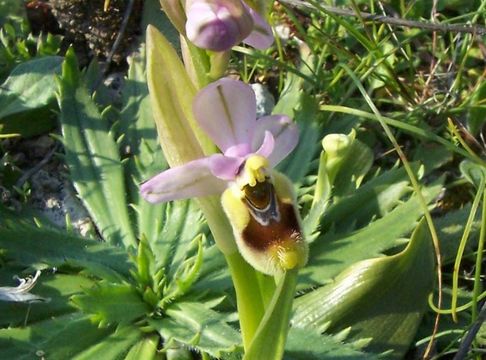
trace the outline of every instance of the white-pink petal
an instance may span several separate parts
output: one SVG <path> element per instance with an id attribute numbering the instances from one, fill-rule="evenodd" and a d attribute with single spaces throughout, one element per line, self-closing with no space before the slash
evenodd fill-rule
<path id="1" fill-rule="evenodd" d="M 263 50 L 268 48 L 274 43 L 274 38 L 272 30 L 270 26 L 263 17 L 254 10 L 248 6 L 246 6 L 252 18 L 254 23 L 252 32 L 243 40 L 243 42 L 257 49 Z"/>
<path id="2" fill-rule="evenodd" d="M 286 115 L 271 115 L 257 119 L 255 133 L 252 143 L 252 149 L 255 150 L 260 148 L 264 142 L 266 132 L 270 132 L 273 136 L 275 144 L 272 153 L 267 157 L 271 165 L 274 166 L 286 157 L 296 146 L 299 140 L 299 133 L 297 125 Z"/>
<path id="3" fill-rule="evenodd" d="M 253 136 L 256 120 L 256 102 L 255 95 L 250 86 L 242 82 L 228 78 L 223 78 L 203 88 L 196 96 L 193 103 L 193 110 L 195 118 L 203 129 L 220 149 L 224 152 L 230 147 L 241 144 L 250 144 Z"/>
<path id="4" fill-rule="evenodd" d="M 275 140 L 271 132 L 269 131 L 265 131 L 264 136 L 263 142 L 259 148 L 256 152 L 257 155 L 260 155 L 268 159 L 274 150 L 275 144 Z"/>
<path id="5" fill-rule="evenodd" d="M 219 154 L 215 154 L 209 158 L 210 164 L 210 168 L 213 175 L 220 179 L 227 181 L 234 181 L 238 173 L 241 166 L 246 159 L 242 157 L 231 157 Z"/>
<path id="6" fill-rule="evenodd" d="M 167 202 L 167 201 L 212 195 L 221 194 L 226 187 L 226 183 L 215 177 L 210 169 L 210 158 L 202 158 L 177 167 L 171 168 L 159 174 L 142 184 L 140 189 L 142 197 L 146 200 L 152 203 Z"/>

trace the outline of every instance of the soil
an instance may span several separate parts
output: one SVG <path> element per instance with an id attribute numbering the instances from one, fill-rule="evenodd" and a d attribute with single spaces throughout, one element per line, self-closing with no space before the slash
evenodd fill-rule
<path id="1" fill-rule="evenodd" d="M 133 0 L 133 9 L 128 15 L 127 8 L 130 1 L 120 0 L 110 0 L 108 8 L 104 9 L 105 0 L 31 0 L 26 5 L 26 10 L 32 30 L 36 33 L 41 31 L 64 35 L 62 47 L 64 51 L 71 46 L 73 46 L 83 67 L 95 56 L 102 61 L 107 59 L 113 62 L 115 66 L 125 65 L 125 59 L 132 49 L 135 38 L 141 34 L 140 23 L 143 5 L 143 0 Z M 111 54 L 114 44 L 121 29 L 125 17 L 127 17 L 127 25 L 120 42 L 116 47 L 115 51 Z"/>

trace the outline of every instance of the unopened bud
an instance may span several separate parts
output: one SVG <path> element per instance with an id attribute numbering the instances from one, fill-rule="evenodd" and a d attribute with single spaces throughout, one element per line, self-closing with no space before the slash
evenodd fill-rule
<path id="1" fill-rule="evenodd" d="M 187 18 L 186 27 L 186 34 L 190 41 L 194 43 L 198 47 L 214 51 L 224 51 L 229 49 L 240 42 L 248 36 L 253 29 L 253 21 L 252 17 L 247 9 L 240 0 L 188 0 L 186 7 L 186 14 Z"/>
<path id="2" fill-rule="evenodd" d="M 322 141 L 322 144 L 324 152 L 320 166 L 324 166 L 325 169 L 320 170 L 320 174 L 324 174 L 328 177 L 327 184 L 333 184 L 335 178 L 340 168 L 347 156 L 351 148 L 356 135 L 356 133 L 353 128 L 349 135 L 341 134 L 330 134 L 324 137 Z"/>
<path id="3" fill-rule="evenodd" d="M 342 156 L 346 154 L 350 144 L 351 144 L 355 137 L 351 135 L 339 134 L 330 134 L 325 136 L 322 141 L 322 145 L 324 150 L 328 155 L 333 157 L 338 156 Z"/>

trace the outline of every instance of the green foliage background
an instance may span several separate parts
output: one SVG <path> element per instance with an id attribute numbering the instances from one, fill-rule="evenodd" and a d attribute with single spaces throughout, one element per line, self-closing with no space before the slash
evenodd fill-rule
<path id="1" fill-rule="evenodd" d="M 433 327 L 434 313 L 426 306 L 429 293 L 437 292 L 434 254 L 421 205 L 404 169 L 388 151 L 392 147 L 376 125 L 378 120 L 357 90 L 357 84 L 338 64 L 346 64 L 364 86 L 412 160 L 412 168 L 431 211 L 444 187 L 450 189 L 470 182 L 469 191 L 481 195 L 482 155 L 455 144 L 445 124 L 447 117 L 464 118 L 472 135 L 480 133 L 485 117 L 482 61 L 477 39 L 469 35 L 441 34 L 434 43 L 438 75 L 431 86 L 424 74 L 429 64 L 420 57 L 432 50 L 432 35 L 419 29 L 396 30 L 330 14 L 318 7 L 304 16 L 285 6 L 273 14 L 289 24 L 302 43 L 293 40 L 262 53 L 238 46 L 231 66 L 246 81 L 258 76 L 272 80 L 279 94 L 274 113 L 286 113 L 297 121 L 301 138 L 297 149 L 277 168 L 294 181 L 310 247 L 309 264 L 300 272 L 284 359 L 332 359 L 403 358 L 410 349 L 421 351 Z M 49 359 L 155 359 L 175 356 L 236 359 L 242 355 L 234 292 L 224 258 L 216 248 L 204 218 L 192 200 L 152 206 L 139 197 L 138 184 L 168 167 L 159 147 L 147 90 L 144 47 L 130 59 L 120 104 L 109 104 L 97 62 L 80 71 L 73 50 L 59 57 L 57 38 L 28 35 L 17 24 L 4 24 L 0 57 L 4 82 L 0 90 L 0 133 L 3 138 L 17 133 L 26 138 L 60 128 L 59 140 L 64 145 L 63 157 L 69 177 L 96 227 L 92 234 L 82 237 L 68 228 L 60 230 L 32 211 L 16 212 L 0 207 L 0 284 L 12 285 L 12 275 L 44 271 L 32 292 L 50 301 L 38 303 L 0 303 L 0 357 L 22 359 L 44 356 Z M 483 250 L 477 247 L 478 216 L 468 217 L 472 207 L 460 205 L 436 220 L 445 272 L 453 265 L 464 229 L 471 225 L 471 239 L 466 245 L 466 264 L 482 256 Z M 316 189 L 323 178 L 320 140 L 329 133 L 349 133 L 353 128 L 358 135 L 324 198 L 315 202 Z M 456 350 L 459 338 L 474 321 L 476 314 L 462 311 L 457 325 L 447 319 L 441 322 L 437 347 L 438 354 Z M 470 14 L 458 4 L 439 2 L 439 11 L 484 22 L 484 3 L 470 4 Z M 431 4 L 409 7 L 403 2 L 390 3 L 404 16 L 428 16 Z M 460 302 L 478 299 L 478 283 L 461 279 Z M 7 152 L 2 151 L 0 179 L 4 179 L 12 164 Z M 445 307 L 449 307 L 454 290 L 447 280 L 444 285 Z M 13 9 L 0 1 L 0 16 L 13 20 Z M 471 169 L 456 170 L 458 161 L 468 157 Z M 168 37 L 167 21 L 157 17 L 158 26 Z M 152 16 L 156 1 L 146 1 L 146 12 Z M 458 65 L 454 73 L 443 75 L 446 64 Z M 484 346 L 484 336 L 477 339 L 475 349 Z M 35 55 L 23 50 L 36 43 Z M 441 83 L 446 75 L 450 77 L 447 88 Z M 269 327 L 263 341 L 276 330 Z"/>

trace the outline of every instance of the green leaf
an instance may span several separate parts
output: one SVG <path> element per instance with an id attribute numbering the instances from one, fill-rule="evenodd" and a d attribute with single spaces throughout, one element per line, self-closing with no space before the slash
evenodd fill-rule
<path id="1" fill-rule="evenodd" d="M 147 29 L 147 26 L 150 25 L 155 26 L 161 33 L 165 35 L 174 48 L 179 49 L 179 39 L 180 33 L 177 31 L 169 20 L 165 12 L 161 10 L 161 3 L 157 0 L 145 0 L 143 5 L 142 22 L 141 29 Z"/>
<path id="2" fill-rule="evenodd" d="M 294 182 L 301 182 L 304 176 L 307 175 L 311 168 L 312 162 L 318 155 L 321 148 L 320 141 L 322 134 L 318 121 L 310 121 L 318 116 L 318 108 L 316 100 L 310 96 L 303 93 L 300 94 L 298 106 L 295 110 L 295 120 L 300 128 L 299 141 L 295 149 L 277 167 L 278 170 L 284 173 Z M 294 118 L 294 113 L 292 112 L 289 116 Z M 278 111 L 274 109 L 274 114 Z"/>
<path id="3" fill-rule="evenodd" d="M 158 353 L 157 348 L 160 339 L 156 334 L 149 336 L 143 338 L 132 347 L 126 356 L 124 360 L 147 360 L 154 359 L 158 358 Z"/>
<path id="4" fill-rule="evenodd" d="M 464 228 L 471 210 L 470 204 L 463 208 L 449 212 L 443 216 L 433 220 L 438 231 L 438 237 L 440 241 L 440 247 L 442 258 L 443 265 L 454 263 L 460 243 L 457 239 L 460 239 L 464 231 Z M 474 252 L 477 248 L 479 238 L 480 220 L 480 214 L 478 214 L 476 219 L 473 224 L 470 236 L 470 241 L 466 242 L 465 254 Z"/>
<path id="5" fill-rule="evenodd" d="M 108 279 L 118 279 L 129 274 L 130 265 L 126 252 L 121 249 L 99 242 L 79 237 L 75 235 L 50 228 L 43 227 L 39 228 L 29 223 L 27 219 L 11 213 L 0 208 L 0 249 L 6 250 L 6 257 L 13 260 L 16 264 L 31 267 L 57 267 L 64 265 L 81 266 L 96 276 Z"/>
<path id="6" fill-rule="evenodd" d="M 409 180 L 404 168 L 395 168 L 384 173 L 368 181 L 351 195 L 340 199 L 336 202 L 330 205 L 321 221 L 320 227 L 325 230 L 333 227 L 336 232 L 348 231 L 355 226 L 359 228 L 371 222 L 374 217 L 382 217 L 395 207 L 404 196 L 411 191 L 409 185 Z"/>
<path id="7" fill-rule="evenodd" d="M 192 201 L 178 201 L 173 203 L 151 204 L 142 198 L 139 191 L 139 184 L 159 172 L 165 170 L 168 166 L 159 149 L 158 139 L 149 99 L 146 81 L 144 52 L 142 48 L 141 54 L 130 59 L 129 75 L 122 92 L 124 105 L 120 115 L 120 119 L 117 129 L 122 138 L 120 142 L 120 146 L 126 157 L 125 165 L 128 178 L 129 199 L 136 211 L 138 234 L 139 239 L 143 236 L 147 239 L 156 258 L 154 269 L 167 268 L 168 275 L 172 277 L 184 259 L 188 256 L 189 244 L 198 234 L 207 232 L 207 228 L 199 211 Z"/>
<path id="8" fill-rule="evenodd" d="M 240 345 L 241 341 L 240 334 L 227 323 L 226 316 L 204 306 L 204 304 L 193 302 L 179 302 L 170 306 L 166 312 L 167 318 L 148 321 L 154 327 L 167 342 L 174 340 L 195 348 L 202 352 L 206 352 L 215 357 L 219 357 L 225 352 L 233 351 Z"/>
<path id="9" fill-rule="evenodd" d="M 8 20 L 22 18 L 26 17 L 24 5 L 15 0 L 2 0 L 0 3 L 0 22 L 2 25 Z"/>
<path id="10" fill-rule="evenodd" d="M 465 160 L 460 163 L 460 170 L 463 176 L 478 189 L 482 180 L 482 179 L 486 177 L 486 170 L 483 165 L 479 165 L 469 160 Z"/>
<path id="11" fill-rule="evenodd" d="M 288 73 L 287 77 L 285 81 L 284 87 L 280 95 L 280 97 L 273 110 L 273 114 L 285 114 L 289 116 L 293 116 L 295 110 L 298 106 L 302 98 L 304 81 L 302 78 L 292 73 Z"/>
<path id="12" fill-rule="evenodd" d="M 486 322 L 481 325 L 481 326 L 476 337 L 476 341 L 477 341 L 479 346 L 484 347 L 486 346 Z"/>
<path id="13" fill-rule="evenodd" d="M 197 208 L 193 201 L 178 201 L 168 204 L 165 215 L 162 229 L 157 239 L 151 244 L 156 260 L 157 268 L 167 267 L 169 275 L 173 276 L 177 269 L 188 256 L 189 245 L 194 238 L 202 233 L 207 232 L 207 228 L 201 213 Z"/>
<path id="14" fill-rule="evenodd" d="M 295 314 L 293 318 L 293 325 L 299 327 L 319 327 L 331 323 L 330 331 L 339 331 L 351 326 L 353 336 L 357 338 L 373 338 L 368 349 L 377 353 L 393 349 L 392 357 L 400 359 L 407 350 L 415 335 L 427 303 L 427 296 L 433 290 L 434 270 L 434 261 L 432 243 L 425 221 L 421 221 L 414 232 L 407 248 L 397 255 L 363 261 L 355 264 L 339 275 L 332 284 L 318 289 L 298 298 L 295 303 Z"/>
<path id="15" fill-rule="evenodd" d="M 50 56 L 37 59 L 30 60 L 20 64 L 13 70 L 8 78 L 0 87 L 0 118 L 19 113 L 44 107 L 54 100 L 56 89 L 55 76 L 60 74 L 62 61 L 62 57 L 54 56 Z"/>
<path id="16" fill-rule="evenodd" d="M 113 329 L 99 329 L 85 316 L 79 313 L 67 315 L 53 318 L 34 325 L 20 328 L 16 328 L 0 329 L 0 358 L 5 359 L 11 359 L 28 360 L 37 358 L 41 356 L 54 360 L 63 360 L 68 358 L 72 359 L 74 355 L 84 351 L 102 341 L 104 337 L 113 332 Z"/>
<path id="17" fill-rule="evenodd" d="M 161 145 L 168 163 L 173 166 L 199 158 L 205 154 L 214 151 L 214 147 L 195 120 L 192 113 L 192 101 L 197 91 L 188 76 L 183 65 L 174 49 L 163 35 L 150 24 L 147 29 L 147 79 L 155 121 L 157 127 Z"/>
<path id="18" fill-rule="evenodd" d="M 486 120 L 486 105 L 484 101 L 486 97 L 486 83 L 482 82 L 471 97 L 471 106 L 469 110 L 468 117 L 468 127 L 472 134 L 476 136 L 481 130 Z"/>
<path id="19" fill-rule="evenodd" d="M 205 237 L 201 235 L 195 238 L 192 242 L 197 244 L 197 254 L 184 260 L 178 267 L 176 273 L 174 274 L 172 282 L 166 291 L 169 301 L 174 301 L 188 292 L 198 278 L 203 260 L 203 242 L 205 242 Z"/>
<path id="20" fill-rule="evenodd" d="M 226 291 L 234 286 L 231 279 L 227 263 L 221 251 L 214 245 L 211 246 L 203 250 L 203 261 L 198 279 L 189 292 L 195 295 L 210 291 L 217 294 L 226 294 Z"/>
<path id="21" fill-rule="evenodd" d="M 360 350 L 358 346 L 351 344 L 344 343 L 332 336 L 319 334 L 314 329 L 306 328 L 308 329 L 291 328 L 289 332 L 288 338 L 283 359 L 286 360 L 330 360 L 343 359 L 350 360 L 375 359 L 377 355 L 368 354 Z"/>
<path id="22" fill-rule="evenodd" d="M 280 280 L 269 304 L 251 343 L 244 356 L 243 360 L 257 360 L 262 359 L 273 360 L 277 360 L 281 359 L 284 351 L 289 325 L 290 312 L 292 308 L 292 304 L 295 293 L 295 289 L 297 280 L 297 270 L 286 272 Z"/>
<path id="23" fill-rule="evenodd" d="M 144 153 L 145 148 L 143 143 L 147 144 L 149 148 L 158 150 L 159 144 L 150 102 L 147 83 L 146 82 L 146 73 L 145 62 L 146 64 L 145 48 L 142 47 L 139 52 L 128 58 L 129 65 L 128 74 L 122 89 L 122 100 L 123 106 L 120 112 L 119 131 L 120 135 L 124 135 L 122 142 L 122 146 L 129 146 L 128 153 L 143 158 L 151 158 L 148 153 Z M 167 167 L 165 160 L 159 156 L 160 160 L 158 165 Z"/>
<path id="24" fill-rule="evenodd" d="M 110 359 L 118 359 L 123 357 L 129 350 L 143 335 L 138 328 L 129 326 L 124 327 L 120 327 L 113 333 L 108 336 L 98 343 L 73 357 L 71 358 L 75 360 Z"/>
<path id="25" fill-rule="evenodd" d="M 62 77 L 59 83 L 59 101 L 61 112 L 60 117 L 66 152 L 66 159 L 74 185 L 104 239 L 114 244 L 122 244 L 127 248 L 136 246 L 136 240 L 128 213 L 123 170 L 116 143 L 109 131 L 109 124 L 104 115 L 100 113 L 97 106 L 89 94 L 87 89 L 81 80 L 73 50 L 68 50 L 63 67 Z"/>
<path id="26" fill-rule="evenodd" d="M 343 165 L 340 169 L 334 182 L 333 195 L 336 197 L 342 197 L 351 194 L 356 191 L 356 189 L 360 187 L 363 178 L 371 168 L 373 161 L 373 154 L 370 148 L 355 138 L 347 154 Z"/>
<path id="27" fill-rule="evenodd" d="M 96 286 L 86 290 L 84 294 L 74 295 L 71 299 L 75 306 L 81 310 L 86 314 L 89 314 L 91 319 L 102 327 L 115 324 L 126 324 L 138 318 L 142 317 L 150 310 L 148 306 L 134 287 L 128 284 L 117 284 L 104 282 L 100 282 Z"/>
<path id="28" fill-rule="evenodd" d="M 84 276 L 59 274 L 53 275 L 47 272 L 43 272 L 39 278 L 33 292 L 38 295 L 49 300 L 48 302 L 25 304 L 0 302 L 0 312 L 2 315 L 0 318 L 0 326 L 19 326 L 26 322 L 30 324 L 41 321 L 50 319 L 54 317 L 73 312 L 76 310 L 69 302 L 69 298 L 73 295 L 82 292 L 84 288 L 88 288 L 93 286 L 94 282 Z M 1 285 L 5 284 L 5 276 L 1 276 Z"/>
<path id="29" fill-rule="evenodd" d="M 453 161 L 453 153 L 446 148 L 440 145 L 433 143 L 424 143 L 419 145 L 418 145 L 414 152 L 413 157 L 413 162 L 419 162 L 423 165 L 425 170 L 424 172 L 426 175 L 431 173 L 434 170 L 438 169 L 447 164 Z"/>
<path id="30" fill-rule="evenodd" d="M 157 134 L 148 95 L 148 88 L 146 83 L 145 60 L 145 52 L 142 47 L 141 54 L 129 58 L 130 68 L 122 92 L 123 107 L 120 113 L 120 119 L 116 128 L 120 140 L 120 150 L 124 157 L 124 162 L 128 192 L 128 200 L 135 209 L 138 234 L 138 238 L 145 237 L 149 242 L 153 242 L 159 237 L 165 214 L 166 203 L 152 204 L 144 200 L 140 195 L 139 185 L 157 173 L 165 170 L 168 166 L 160 151 Z"/>
<path id="31" fill-rule="evenodd" d="M 417 219 L 422 215 L 423 211 L 416 196 L 412 196 L 409 200 L 399 206 L 382 218 L 373 222 L 366 227 L 351 233 L 328 233 L 311 242 L 309 264 L 300 271 L 299 288 L 303 288 L 319 284 L 324 284 L 331 281 L 338 274 L 350 265 L 358 261 L 378 256 L 384 251 L 397 245 L 400 237 L 405 235 L 415 227 Z M 422 190 L 426 200 L 429 201 L 438 195 L 442 186 L 438 184 Z"/>
<path id="32" fill-rule="evenodd" d="M 54 106 L 46 106 L 41 108 L 7 116 L 4 118 L 0 119 L 0 136 L 3 134 L 18 134 L 23 137 L 27 138 L 43 134 L 57 127 L 57 118 L 54 112 Z"/>

